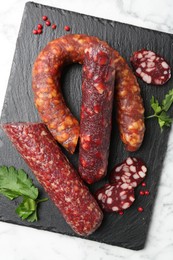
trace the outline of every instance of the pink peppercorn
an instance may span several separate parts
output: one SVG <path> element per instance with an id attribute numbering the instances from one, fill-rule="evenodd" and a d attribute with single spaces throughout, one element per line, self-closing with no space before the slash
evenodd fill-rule
<path id="1" fill-rule="evenodd" d="M 37 32 L 38 30 L 38 34 L 42 34 L 42 29 L 38 29 Z"/>
<path id="2" fill-rule="evenodd" d="M 35 30 L 34 28 L 33 33 L 34 34 L 38 34 L 38 30 Z"/>
<path id="3" fill-rule="evenodd" d="M 64 30 L 69 31 L 70 31 L 70 27 L 66 25 L 64 28 Z"/>
<path id="4" fill-rule="evenodd" d="M 138 207 L 138 212 L 143 212 L 145 210 L 141 207 Z"/>
<path id="5" fill-rule="evenodd" d="M 51 24 L 51 23 L 48 19 L 46 22 L 47 27 L 48 26 L 52 25 Z"/>
<path id="6" fill-rule="evenodd" d="M 53 24 L 52 27 L 52 29 L 56 29 L 57 26 L 55 25 L 57 24 Z"/>
<path id="7" fill-rule="evenodd" d="M 38 24 L 37 27 L 38 29 L 42 29 L 43 28 L 42 24 Z"/>
<path id="8" fill-rule="evenodd" d="M 145 194 L 144 191 L 140 191 L 139 194 L 142 196 Z"/>
<path id="9" fill-rule="evenodd" d="M 42 16 L 42 18 L 45 22 L 48 18 L 47 16 Z"/>

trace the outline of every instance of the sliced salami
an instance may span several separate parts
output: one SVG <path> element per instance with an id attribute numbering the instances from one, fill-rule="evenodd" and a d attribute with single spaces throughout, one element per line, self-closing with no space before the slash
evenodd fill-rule
<path id="1" fill-rule="evenodd" d="M 121 184 L 125 183 L 133 187 L 134 188 L 138 186 L 143 180 L 146 176 L 147 170 L 147 168 L 144 163 L 141 159 L 137 158 L 128 157 L 126 160 L 119 164 L 114 167 L 110 175 L 109 180 L 111 184 L 113 184 L 117 183 L 121 185 Z"/>
<path id="2" fill-rule="evenodd" d="M 161 85 L 165 84 L 170 78 L 171 76 L 171 69 L 169 65 L 164 59 L 164 58 L 149 50 L 143 49 L 133 53 L 132 57 L 130 59 L 131 63 L 135 70 L 137 76 L 142 78 L 142 80 L 148 84 Z"/>
<path id="3" fill-rule="evenodd" d="M 132 205 L 135 200 L 134 192 L 134 188 L 136 187 L 142 182 L 146 175 L 147 169 L 145 165 L 141 159 L 128 157 L 126 160 L 119 164 L 115 166 L 110 175 L 110 184 L 106 184 L 96 192 L 96 198 L 102 209 L 108 212 L 117 212 L 121 210 L 124 210 L 128 208 Z"/>
<path id="4" fill-rule="evenodd" d="M 132 188 L 128 189 L 129 188 L 127 184 L 115 184 L 111 185 L 107 184 L 106 185 L 99 189 L 96 194 L 96 199 L 97 197 L 98 202 L 103 210 L 109 212 L 117 212 L 121 210 L 124 210 L 130 207 L 135 200 L 134 191 L 135 190 L 131 187 Z"/>

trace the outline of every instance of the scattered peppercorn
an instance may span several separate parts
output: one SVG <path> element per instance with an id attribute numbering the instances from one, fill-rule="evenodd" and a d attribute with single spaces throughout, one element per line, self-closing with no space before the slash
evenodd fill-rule
<path id="1" fill-rule="evenodd" d="M 37 27 L 38 29 L 42 29 L 43 28 L 42 24 L 38 24 Z"/>
<path id="2" fill-rule="evenodd" d="M 55 25 L 57 24 L 53 24 L 52 27 L 52 29 L 56 29 L 57 26 Z"/>
<path id="3" fill-rule="evenodd" d="M 48 18 L 47 16 L 42 16 L 42 18 L 45 22 Z"/>
<path id="4" fill-rule="evenodd" d="M 51 23 L 48 19 L 46 22 L 47 27 L 48 26 L 52 25 L 51 24 Z"/>
<path id="5" fill-rule="evenodd" d="M 42 34 L 42 29 L 39 29 L 37 30 L 38 34 Z"/>
<path id="6" fill-rule="evenodd" d="M 64 28 L 64 30 L 69 31 L 70 31 L 70 27 L 66 25 Z"/>
<path id="7" fill-rule="evenodd" d="M 147 189 L 145 192 L 145 195 L 149 195 L 150 193 Z"/>
<path id="8" fill-rule="evenodd" d="M 119 215 L 123 215 L 124 213 L 124 211 L 119 211 L 118 213 Z"/>
<path id="9" fill-rule="evenodd" d="M 142 196 L 146 193 L 143 191 L 141 191 L 138 193 Z"/>
<path id="10" fill-rule="evenodd" d="M 138 207 L 138 212 L 143 212 L 145 210 L 141 207 Z"/>
<path id="11" fill-rule="evenodd" d="M 38 31 L 34 29 L 33 32 L 33 34 L 38 34 Z"/>

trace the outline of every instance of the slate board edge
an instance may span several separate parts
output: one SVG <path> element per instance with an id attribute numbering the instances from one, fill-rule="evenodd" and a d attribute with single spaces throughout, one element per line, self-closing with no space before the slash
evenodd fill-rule
<path id="1" fill-rule="evenodd" d="M 25 6 L 32 4 L 38 7 L 49 8 L 50 10 L 53 9 L 51 10 L 57 9 L 62 12 L 73 13 L 73 14 L 82 15 L 84 18 L 84 16 L 89 17 L 100 20 L 104 21 L 105 23 L 109 23 L 113 26 L 114 25 L 110 23 L 118 23 L 124 25 L 128 25 L 130 27 L 136 27 L 143 30 L 151 31 L 157 33 L 168 35 L 173 37 L 173 34 L 160 31 L 139 26 L 131 24 L 118 21 L 104 18 L 91 15 L 85 14 L 80 12 L 72 11 L 65 9 L 60 8 L 42 4 L 41 4 L 33 1 L 29 1 L 25 3 Z"/>
<path id="2" fill-rule="evenodd" d="M 29 226 L 26 224 L 24 222 L 19 224 L 15 222 L 8 220 L 10 221 L 2 220 L 0 218 L 0 222 L 2 222 L 10 224 L 27 228 L 31 228 L 42 231 L 52 232 L 56 234 L 64 235 L 65 236 L 74 237 L 76 239 L 83 239 L 91 242 L 95 242 L 99 244 L 103 244 L 107 246 L 114 247 L 121 247 L 123 249 L 137 251 L 141 250 L 145 248 L 145 244 L 142 244 L 142 245 L 135 248 L 136 249 L 125 246 L 120 242 L 119 245 L 117 242 L 116 244 L 110 243 L 109 244 L 101 241 L 98 241 L 92 238 L 88 239 L 88 237 L 77 236 L 75 235 L 61 232 L 57 232 L 54 228 L 45 228 L 42 226 L 34 226 L 31 222 Z"/>

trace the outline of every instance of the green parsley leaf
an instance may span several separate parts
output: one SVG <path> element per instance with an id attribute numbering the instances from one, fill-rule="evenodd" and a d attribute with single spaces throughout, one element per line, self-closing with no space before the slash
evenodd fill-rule
<path id="1" fill-rule="evenodd" d="M 167 112 L 173 103 L 173 89 L 171 89 L 168 93 L 167 95 L 166 93 L 164 100 L 162 102 L 162 110 L 166 111 Z"/>
<path id="2" fill-rule="evenodd" d="M 159 104 L 158 100 L 155 100 L 154 96 L 153 95 L 150 101 L 151 106 L 153 109 L 155 113 L 156 114 L 160 112 L 161 112 L 162 109 L 160 105 Z"/>
<path id="3" fill-rule="evenodd" d="M 26 196 L 35 200 L 38 196 L 38 189 L 34 187 L 31 180 L 27 177 L 26 173 L 22 170 L 21 169 L 17 170 L 13 167 L 9 167 L 1 166 L 0 169 L 0 194 L 2 189 L 2 191 L 3 195 L 8 197 L 8 198 L 12 199 L 16 198 L 20 196 Z"/>
<path id="4" fill-rule="evenodd" d="M 36 221 L 38 220 L 37 213 L 37 209 L 38 203 L 43 202 L 47 200 L 47 198 L 41 199 L 38 200 L 38 190 L 33 184 L 31 178 L 30 180 L 24 170 L 18 169 L 20 170 L 17 170 L 13 167 L 0 166 L 0 194 L 5 195 L 8 199 L 12 200 L 16 198 L 21 197 L 23 198 L 23 200 L 19 205 L 16 210 L 16 212 L 22 219 L 23 220 L 25 219 L 30 222 Z"/>
<path id="5" fill-rule="evenodd" d="M 156 117 L 159 125 L 161 129 L 161 133 L 163 131 L 163 127 L 165 126 L 170 127 L 173 121 L 173 119 L 166 113 L 170 108 L 173 103 L 173 89 L 171 89 L 165 96 L 165 98 L 163 100 L 161 106 L 158 101 L 158 100 L 155 99 L 153 95 L 150 101 L 150 104 L 153 110 L 154 110 L 154 114 L 147 117 L 145 118 L 147 119 Z"/>
<path id="6" fill-rule="evenodd" d="M 22 219 L 22 220 L 26 219 L 34 213 L 35 213 L 37 208 L 37 204 L 36 201 L 30 198 L 25 197 L 23 200 L 23 202 L 17 207 L 16 212 Z M 35 218 L 34 220 L 37 220 L 37 214 Z"/>

